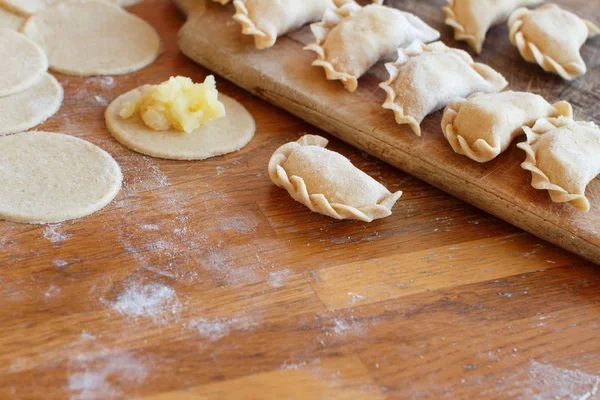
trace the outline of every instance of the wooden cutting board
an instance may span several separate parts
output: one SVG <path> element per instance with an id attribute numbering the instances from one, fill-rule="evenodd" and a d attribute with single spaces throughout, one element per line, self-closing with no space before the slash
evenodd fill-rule
<path id="1" fill-rule="evenodd" d="M 255 49 L 251 37 L 241 35 L 239 25 L 232 20 L 233 5 L 221 6 L 209 0 L 175 0 L 176 5 L 190 17 L 179 33 L 179 48 L 190 58 L 249 91 L 345 141 L 457 197 L 533 234 L 600 264 L 600 179 L 595 179 L 588 188 L 587 195 L 593 208 L 587 213 L 580 213 L 569 205 L 551 203 L 547 192 L 535 190 L 529 185 L 531 174 L 519 168 L 525 153 L 514 146 L 494 161 L 481 165 L 454 153 L 443 136 L 440 127 L 441 111 L 429 116 L 422 124 L 423 136 L 417 138 L 408 127 L 396 125 L 392 112 L 381 107 L 386 95 L 377 85 L 388 77 L 381 63 L 360 79 L 358 90 L 352 94 L 345 91 L 339 82 L 326 81 L 322 69 L 309 66 L 314 57 L 312 52 L 303 51 L 303 46 L 313 39 L 308 27 L 281 38 L 273 48 L 261 51 Z M 584 77 L 569 83 L 553 75 L 545 73 L 536 65 L 526 63 L 510 43 L 506 26 L 502 25 L 490 30 L 482 55 L 475 61 L 484 62 L 502 73 L 510 83 L 508 89 L 538 93 L 551 102 L 565 100 L 573 103 L 576 119 L 600 121 L 600 106 L 598 100 L 600 89 L 600 39 L 591 40 L 581 50 L 590 70 Z M 443 23 L 442 0 L 396 0 L 385 4 L 414 13 L 441 32 L 443 41 L 449 46 L 462 48 L 473 54 L 467 46 L 453 39 L 451 29 Z M 558 3 L 600 24 L 599 8 L 600 0 L 566 0 Z M 395 206 L 402 207 L 402 200 Z"/>

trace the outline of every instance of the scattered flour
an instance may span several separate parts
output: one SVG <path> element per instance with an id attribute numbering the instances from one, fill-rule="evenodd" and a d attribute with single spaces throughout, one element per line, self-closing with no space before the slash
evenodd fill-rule
<path id="1" fill-rule="evenodd" d="M 108 105 L 108 101 L 104 98 L 100 96 L 96 95 L 95 94 L 94 99 L 101 105 L 106 106 Z"/>
<path id="2" fill-rule="evenodd" d="M 44 294 L 45 299 L 47 300 L 51 298 L 55 295 L 61 292 L 61 291 L 60 287 L 53 285 L 51 285 L 46 291 Z"/>
<path id="3" fill-rule="evenodd" d="M 283 286 L 288 277 L 292 276 L 295 273 L 289 269 L 282 269 L 284 270 L 270 272 L 269 275 L 270 278 L 269 282 L 268 282 L 270 286 L 275 287 L 279 287 Z"/>
<path id="4" fill-rule="evenodd" d="M 53 225 L 48 225 L 45 229 L 43 233 L 43 237 L 47 240 L 54 244 L 60 243 L 69 239 L 73 237 L 73 235 L 69 233 L 65 233 L 61 231 L 61 224 L 51 224 Z"/>
<path id="5" fill-rule="evenodd" d="M 590 375 L 579 371 L 557 368 L 550 364 L 543 364 L 531 359 L 528 375 L 529 385 L 527 398 L 533 400 L 552 400 L 556 399 L 565 400 L 590 400 L 597 399 L 600 395 L 600 376 Z"/>
<path id="6" fill-rule="evenodd" d="M 70 264 L 66 261 L 61 259 L 53 259 L 52 262 L 56 268 L 61 269 L 62 269 L 68 266 Z"/>
<path id="7" fill-rule="evenodd" d="M 350 298 L 349 303 L 350 305 L 354 305 L 355 304 L 363 301 L 366 300 L 366 297 L 356 293 L 350 292 L 347 293 L 347 294 Z"/>
<path id="8" fill-rule="evenodd" d="M 188 328 L 198 333 L 201 337 L 206 338 L 211 341 L 215 341 L 229 335 L 231 331 L 247 331 L 258 325 L 258 321 L 246 316 L 238 316 L 230 318 L 218 318 L 210 320 L 201 318 L 193 320 L 188 323 Z"/>
<path id="9" fill-rule="evenodd" d="M 302 367 L 306 366 L 306 362 L 293 363 L 289 363 L 285 362 L 280 366 L 280 370 L 296 370 Z"/>
<path id="10" fill-rule="evenodd" d="M 160 230 L 160 226 L 156 224 L 142 224 L 138 226 L 145 231 L 158 231 Z"/>
<path id="11" fill-rule="evenodd" d="M 79 354 L 69 360 L 68 365 L 68 389 L 71 400 L 83 400 L 124 398 L 123 394 L 119 388 L 130 384 L 143 382 L 148 375 L 147 369 L 141 360 L 126 352 L 117 352 L 106 349 L 90 354 Z"/>
<path id="12" fill-rule="evenodd" d="M 162 325 L 171 321 L 173 317 L 178 315 L 180 310 L 180 303 L 175 290 L 165 285 L 155 283 L 144 285 L 137 283 L 131 285 L 122 293 L 118 297 L 112 308 L 120 314 L 135 318 L 140 317 L 152 319 L 154 323 Z"/>

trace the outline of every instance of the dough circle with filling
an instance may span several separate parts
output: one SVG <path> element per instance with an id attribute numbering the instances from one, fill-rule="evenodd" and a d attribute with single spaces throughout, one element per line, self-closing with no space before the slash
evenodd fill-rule
<path id="1" fill-rule="evenodd" d="M 189 134 L 173 130 L 163 131 L 155 131 L 145 125 L 137 115 L 125 120 L 119 114 L 124 104 L 131 102 L 142 96 L 144 90 L 148 90 L 151 86 L 147 85 L 126 93 L 117 98 L 108 106 L 105 116 L 107 128 L 120 143 L 133 150 L 151 156 L 168 159 L 187 160 L 200 160 L 221 155 L 239 150 L 249 143 L 255 132 L 255 122 L 251 115 L 243 106 L 233 99 L 219 93 L 219 99 L 225 106 L 226 116 L 216 120 L 210 121 L 195 131 Z"/>
<path id="2" fill-rule="evenodd" d="M 119 165 L 107 152 L 88 142 L 72 136 L 39 131 L 41 132 L 25 132 L 0 138 L 0 219 L 24 223 L 54 223 L 86 216 L 106 206 L 121 191 L 122 175 Z"/>
<path id="3" fill-rule="evenodd" d="M 161 50 L 161 43 L 159 35 L 151 25 L 117 6 L 101 0 L 66 0 L 37 13 L 28 19 L 23 28 L 23 33 L 38 43 L 46 51 L 51 69 L 62 73 L 81 76 L 126 74 L 140 69 L 152 63 L 158 56 Z"/>
<path id="4" fill-rule="evenodd" d="M 29 88 L 39 81 L 46 72 L 48 68 L 48 60 L 42 48 L 33 41 L 20 33 L 13 30 L 0 28 L 0 97 L 11 95 L 20 92 Z"/>
<path id="5" fill-rule="evenodd" d="M 56 113 L 59 109 L 63 100 L 63 88 L 52 75 L 45 73 L 39 81 L 32 87 L 22 92 L 8 96 L 0 97 L 0 136 L 24 131 L 32 128 L 42 123 Z"/>

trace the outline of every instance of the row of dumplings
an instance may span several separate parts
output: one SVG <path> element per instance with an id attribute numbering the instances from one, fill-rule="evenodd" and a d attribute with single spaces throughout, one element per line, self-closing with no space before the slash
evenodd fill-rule
<path id="1" fill-rule="evenodd" d="M 590 205 L 584 194 L 587 186 L 600 172 L 600 129 L 592 123 L 574 121 L 571 106 L 565 102 L 550 104 L 543 97 L 531 93 L 503 91 L 509 83 L 502 75 L 487 65 L 475 62 L 469 54 L 462 50 L 451 48 L 438 41 L 441 34 L 413 14 L 378 4 L 362 6 L 351 0 L 232 0 L 236 10 L 234 19 L 240 23 L 244 34 L 253 35 L 257 47 L 262 49 L 273 45 L 277 37 L 312 21 L 319 21 L 310 26 L 316 40 L 304 48 L 317 53 L 313 65 L 324 69 L 327 79 L 340 81 L 349 92 L 355 92 L 360 77 L 379 61 L 397 52 L 397 61 L 385 63 L 390 78 L 379 85 L 387 94 L 383 107 L 393 111 L 397 124 L 408 124 L 417 135 L 421 135 L 420 124 L 427 115 L 444 108 L 441 130 L 455 152 L 481 163 L 490 161 L 506 150 L 515 138 L 525 133 L 528 140 L 518 145 L 527 155 L 522 167 L 532 173 L 532 184 L 536 189 L 548 190 L 554 202 L 569 202 L 581 211 L 589 211 Z M 543 6 L 533 11 L 517 7 L 541 2 L 533 0 L 507 0 L 502 2 L 478 0 L 450 0 L 445 12 L 457 21 L 466 16 L 482 19 L 474 28 L 463 22 L 461 39 L 466 40 L 465 32 L 477 31 L 470 43 L 480 51 L 488 27 L 510 15 L 511 35 L 519 45 L 522 54 L 530 54 L 566 71 L 586 70 L 579 52 L 582 43 L 594 32 L 593 25 L 554 5 Z M 549 38 L 547 43 L 535 40 L 543 32 L 562 35 L 557 40 Z M 540 54 L 562 50 L 562 56 L 547 57 Z M 564 31 L 555 28 L 568 23 Z M 304 198 L 304 204 L 315 204 Z M 225 4 L 229 0 L 215 0 Z"/>

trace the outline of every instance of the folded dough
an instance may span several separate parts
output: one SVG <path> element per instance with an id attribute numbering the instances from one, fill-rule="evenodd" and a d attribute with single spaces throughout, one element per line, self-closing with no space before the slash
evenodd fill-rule
<path id="1" fill-rule="evenodd" d="M 589 211 L 590 204 L 584 193 L 587 186 L 600 172 L 600 128 L 591 122 L 576 122 L 568 117 L 539 119 L 532 128 L 524 128 L 528 140 L 516 145 L 526 152 L 526 160 L 521 164 L 522 168 L 532 172 L 532 187 L 541 190 L 548 190 L 553 202 L 569 202 L 579 210 L 585 212 Z"/>
<path id="2" fill-rule="evenodd" d="M 308 23 L 320 20 L 327 9 L 332 8 L 345 3 L 350 0 L 233 0 L 236 12 L 233 17 L 242 27 L 242 34 L 254 36 L 255 44 L 258 49 L 264 49 L 274 45 L 278 37 L 299 28 Z"/>
<path id="3" fill-rule="evenodd" d="M 340 8 L 326 10 L 322 21 L 311 25 L 311 29 L 316 39 L 315 43 L 307 45 L 304 50 L 314 51 L 317 55 L 317 59 L 311 65 L 322 67 L 325 71 L 328 80 L 341 80 L 348 92 L 354 92 L 358 84 L 358 78 L 368 71 L 378 61 L 393 54 L 399 47 L 408 45 L 416 40 L 427 42 L 439 39 L 440 34 L 416 16 L 393 8 L 377 5 L 370 5 L 362 7 L 353 2 L 344 5 Z"/>
<path id="4" fill-rule="evenodd" d="M 475 63 L 469 54 L 462 50 L 450 48 L 441 42 L 437 42 L 427 45 L 417 42 L 405 49 L 398 49 L 398 61 L 385 64 L 390 76 L 387 81 L 380 83 L 380 87 L 386 91 L 387 97 L 382 108 L 393 110 L 397 124 L 409 124 L 417 136 L 421 136 L 420 124 L 427 115 L 446 106 L 451 101 L 460 97 L 465 97 L 476 92 L 488 93 L 501 91 L 508 83 L 502 75 L 487 65 L 479 63 Z"/>
<path id="5" fill-rule="evenodd" d="M 533 10 L 522 8 L 516 10 L 510 17 L 508 24 L 510 31 L 510 40 L 519 50 L 524 59 L 529 62 L 539 64 L 545 71 L 560 75 L 563 79 L 571 80 L 586 73 L 587 69 L 585 63 L 580 54 L 580 49 L 587 39 L 600 34 L 600 28 L 591 22 L 580 17 L 553 4 L 548 4 Z"/>
<path id="6" fill-rule="evenodd" d="M 455 40 L 467 42 L 479 55 L 482 51 L 482 47 L 488 30 L 493 26 L 505 21 L 514 10 L 523 6 L 531 6 L 542 3 L 544 0 L 447 0 L 448 5 L 442 9 L 446 15 L 445 23 L 454 28 Z"/>
<path id="7" fill-rule="evenodd" d="M 466 156 L 481 163 L 492 160 L 507 149 L 513 139 L 521 135 L 523 126 L 531 126 L 540 118 L 565 116 L 572 118 L 572 106 L 566 102 L 559 102 L 553 105 L 547 102 L 543 97 L 531 93 L 507 91 L 502 93 L 484 94 L 478 93 L 471 96 L 467 99 L 462 98 L 454 100 L 445 109 L 442 120 L 442 131 L 455 152 Z"/>
<path id="8" fill-rule="evenodd" d="M 270 160 L 268 169 L 271 179 L 277 186 L 285 188 L 295 200 L 305 205 L 312 211 L 338 219 L 355 219 L 367 222 L 391 215 L 391 208 L 401 196 L 402 192 L 391 193 L 382 185 L 365 173 L 357 168 L 346 158 L 340 154 L 326 149 L 328 141 L 323 137 L 312 135 L 305 135 L 296 142 L 287 143 L 276 150 Z"/>

